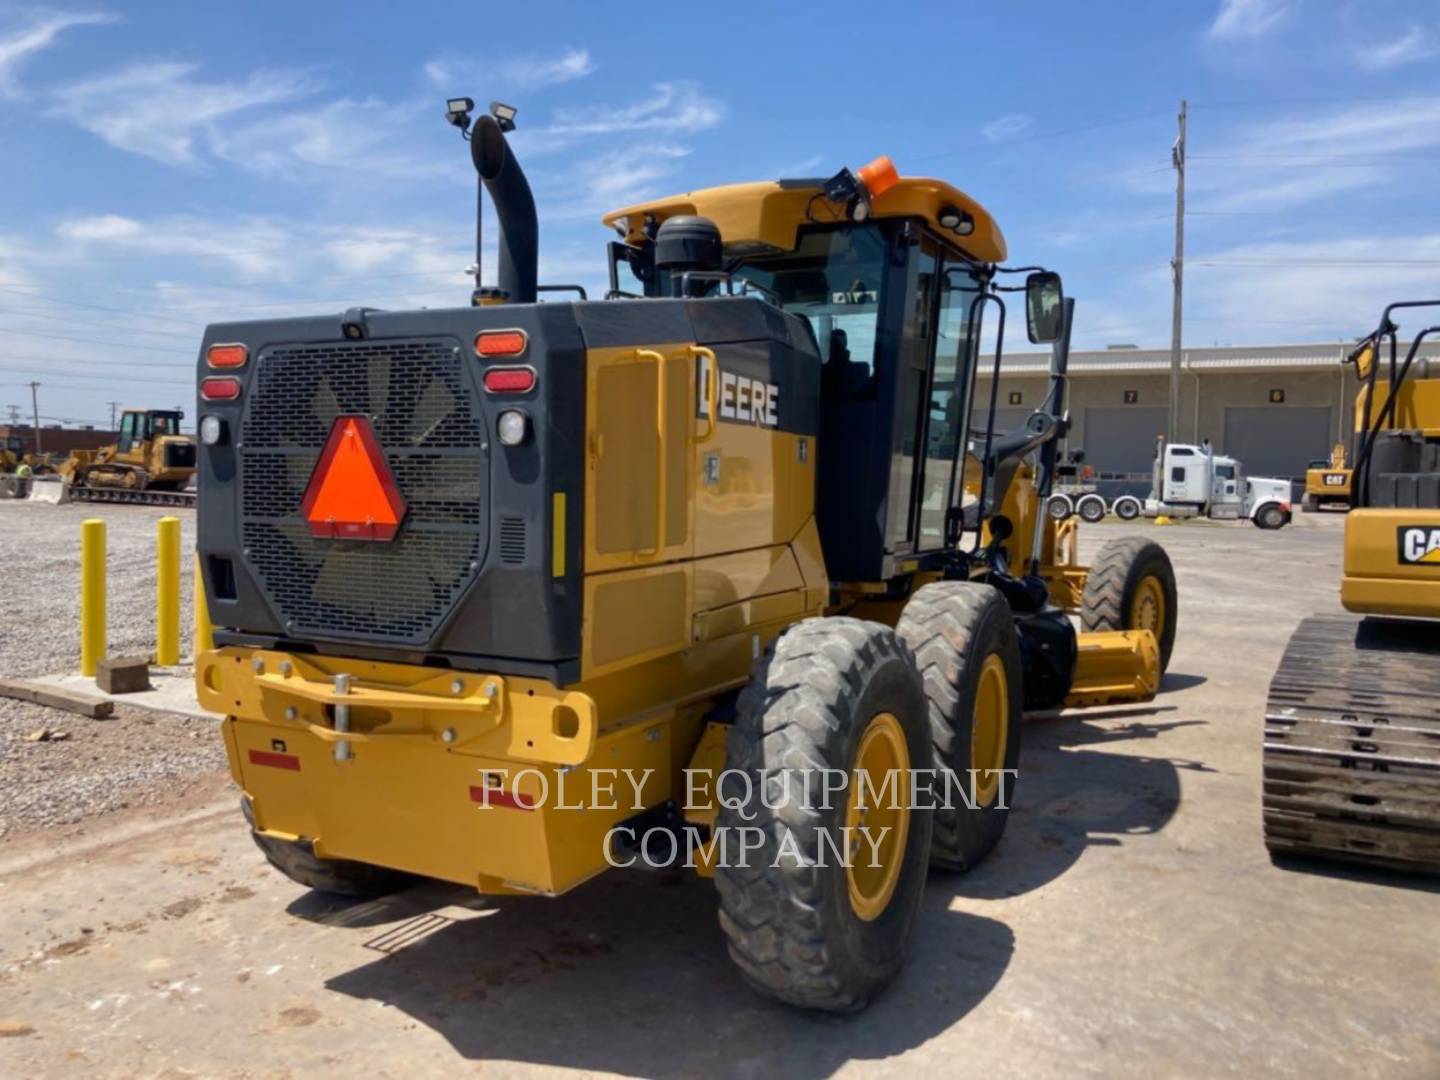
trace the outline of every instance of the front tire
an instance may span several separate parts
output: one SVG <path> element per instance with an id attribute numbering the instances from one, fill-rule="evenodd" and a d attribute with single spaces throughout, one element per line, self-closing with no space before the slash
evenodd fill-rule
<path id="1" fill-rule="evenodd" d="M 979 582 L 934 582 L 919 589 L 906 604 L 896 631 L 913 653 L 923 678 L 936 766 L 948 782 L 936 799 L 934 838 L 930 854 L 932 867 L 961 873 L 979 864 L 996 846 L 1006 826 L 1020 752 L 1023 711 L 1023 678 L 1018 637 L 1008 604 L 994 587 Z M 972 808 L 958 794 L 972 795 Z"/>
<path id="2" fill-rule="evenodd" d="M 1159 646 L 1162 673 L 1167 669 L 1175 641 L 1178 616 L 1178 596 L 1173 567 L 1163 546 L 1143 537 L 1129 537 L 1110 541 L 1103 547 L 1089 570 L 1082 595 L 1081 624 L 1085 631 L 1116 631 L 1149 629 L 1155 634 Z"/>
<path id="3" fill-rule="evenodd" d="M 755 989 L 793 1005 L 831 1011 L 851 1011 L 865 1006 L 902 968 L 926 876 L 933 817 L 930 809 L 911 805 L 911 771 L 932 769 L 923 687 L 911 657 L 890 628 L 851 618 L 816 618 L 794 625 L 755 666 L 727 740 L 727 786 L 717 818 L 716 882 L 720 896 L 720 922 L 733 960 Z M 861 799 L 861 772 L 868 776 L 869 792 L 883 795 L 884 774 L 896 774 L 898 797 Z M 816 778 L 839 775 L 847 780 L 841 793 Z"/>
<path id="4" fill-rule="evenodd" d="M 1127 521 L 1134 520 L 1140 516 L 1143 508 L 1139 500 L 1132 496 L 1122 496 L 1113 503 L 1111 508 L 1113 513 L 1122 520 Z"/>
<path id="5" fill-rule="evenodd" d="M 1277 530 L 1283 527 L 1287 521 L 1287 516 L 1279 505 L 1272 503 L 1262 507 L 1255 513 L 1253 520 L 1256 526 L 1265 530 Z"/>
<path id="6" fill-rule="evenodd" d="M 1048 514 L 1054 522 L 1063 522 L 1074 514 L 1074 507 L 1069 497 L 1063 494 L 1051 495 L 1047 503 Z"/>

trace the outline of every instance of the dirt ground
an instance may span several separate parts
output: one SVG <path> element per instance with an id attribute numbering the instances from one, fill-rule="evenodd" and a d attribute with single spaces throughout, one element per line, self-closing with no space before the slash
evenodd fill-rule
<path id="1" fill-rule="evenodd" d="M 1163 695 L 1152 704 L 1030 721 L 1010 829 L 989 862 L 965 877 L 931 876 L 908 970 L 866 1013 L 842 1018 L 809 1016 L 762 1000 L 744 987 L 724 955 L 711 885 L 701 880 L 615 872 L 558 900 L 485 900 L 448 885 L 425 885 L 380 903 L 347 905 L 312 894 L 271 872 L 251 844 L 223 776 L 207 773 L 166 803 L 93 819 L 64 833 L 28 830 L 0 842 L 0 1075 L 150 1076 L 431 1075 L 459 1070 L 509 1075 L 562 1071 L 660 1077 L 789 1075 L 1178 1076 L 1240 1075 L 1433 1077 L 1440 1074 L 1440 892 L 1435 883 L 1381 874 L 1275 868 L 1259 839 L 1259 749 L 1264 692 L 1287 637 L 1302 614 L 1336 610 L 1342 518 L 1308 515 L 1277 534 L 1242 526 L 1085 526 L 1082 554 L 1118 534 L 1150 530 L 1171 549 L 1180 581 L 1181 632 Z"/>

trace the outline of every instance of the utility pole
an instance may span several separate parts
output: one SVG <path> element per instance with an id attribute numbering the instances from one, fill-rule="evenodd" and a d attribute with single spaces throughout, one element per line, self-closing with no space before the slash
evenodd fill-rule
<path id="1" fill-rule="evenodd" d="M 1172 148 L 1172 163 L 1177 175 L 1174 255 L 1172 263 L 1173 297 L 1168 426 L 1167 431 L 1168 440 L 1173 443 L 1179 437 L 1180 395 L 1180 383 L 1184 238 L 1184 214 L 1187 108 L 1187 102 L 1182 99 L 1178 116 L 1178 137 Z M 1198 441 L 1199 431 L 1192 433 Z"/>
<path id="2" fill-rule="evenodd" d="M 43 453 L 42 438 L 40 429 L 38 407 L 38 389 L 41 384 L 37 381 L 32 381 L 28 383 L 32 393 L 32 405 L 34 425 L 35 451 L 37 455 Z"/>
<path id="3" fill-rule="evenodd" d="M 109 430 L 113 432 L 117 431 L 116 422 L 117 409 L 119 404 L 118 400 L 108 402 L 110 409 L 110 426 Z"/>
<path id="4" fill-rule="evenodd" d="M 10 426 L 18 426 L 20 407 L 13 404 L 5 406 L 9 413 L 9 422 Z"/>

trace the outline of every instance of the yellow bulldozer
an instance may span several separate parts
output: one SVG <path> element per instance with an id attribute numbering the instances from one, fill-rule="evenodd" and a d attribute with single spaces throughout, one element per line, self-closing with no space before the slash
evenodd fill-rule
<path id="1" fill-rule="evenodd" d="M 1350 505 L 1353 470 L 1347 467 L 1347 456 L 1344 442 L 1336 442 L 1328 459 L 1312 460 L 1307 467 L 1305 491 L 1302 498 L 1302 511 L 1313 512 L 1325 507 L 1341 506 L 1346 508 Z"/>
<path id="2" fill-rule="evenodd" d="M 612 212 L 608 298 L 539 303 L 534 199 L 505 138 L 513 110 L 477 116 L 458 98 L 450 109 L 500 217 L 498 288 L 477 287 L 468 308 L 339 314 L 210 325 L 201 344 L 198 548 L 216 647 L 196 661 L 199 699 L 218 714 L 245 815 L 266 858 L 297 883 L 346 896 L 373 896 L 425 875 L 494 894 L 557 896 L 614 867 L 687 866 L 714 880 L 730 954 L 753 986 L 788 1003 L 830 1011 L 860 1008 L 900 970 L 929 869 L 968 871 L 996 847 L 1012 805 L 1026 711 L 1151 700 L 1173 648 L 1179 604 L 1167 554 L 1146 538 L 1111 541 L 1088 569 L 1075 558 L 1075 525 L 1044 516 L 1061 435 L 1072 302 L 1053 272 L 1006 270 L 1001 227 L 979 202 L 942 180 L 900 177 L 886 158 L 824 178 L 747 183 L 690 192 Z M 999 362 L 1012 299 L 1032 341 L 1052 347 L 1050 395 L 1018 430 L 994 431 L 995 395 L 976 401 L 976 370 Z M 981 358 L 982 317 L 995 318 L 994 358 Z"/>
<path id="3" fill-rule="evenodd" d="M 1295 630 L 1270 687 L 1263 739 L 1263 820 L 1265 843 L 1274 855 L 1334 859 L 1427 873 L 1440 873 L 1440 581 L 1440 381 L 1418 355 L 1422 342 L 1440 332 L 1440 325 L 1422 326 L 1401 359 L 1395 316 L 1440 308 L 1440 300 L 1392 303 L 1352 357 L 1360 382 L 1356 411 L 1352 509 L 1346 520 L 1341 601 L 1350 615 L 1309 617 Z"/>
<path id="4" fill-rule="evenodd" d="M 194 505 L 194 493 L 184 490 L 195 474 L 196 446 L 195 437 L 181 433 L 182 411 L 126 409 L 122 415 L 116 442 L 99 450 L 74 450 L 56 469 L 67 485 L 71 498 L 83 501 L 103 501 L 166 505 Z"/>

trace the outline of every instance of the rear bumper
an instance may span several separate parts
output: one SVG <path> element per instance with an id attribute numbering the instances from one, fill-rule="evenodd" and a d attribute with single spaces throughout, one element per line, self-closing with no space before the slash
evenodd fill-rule
<path id="1" fill-rule="evenodd" d="M 606 837 L 610 827 L 671 798 L 671 725 L 661 720 L 617 725 L 601 733 L 595 703 L 588 695 L 535 680 L 224 647 L 199 657 L 196 670 L 199 697 L 205 708 L 225 714 L 224 733 L 232 776 L 253 805 L 256 829 L 281 839 L 311 839 L 319 856 L 350 859 L 470 885 L 483 892 L 561 893 L 607 868 Z M 336 706 L 348 710 L 349 732 L 336 730 Z M 350 692 L 338 694 L 333 679 L 339 673 L 351 676 Z"/>

